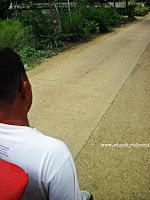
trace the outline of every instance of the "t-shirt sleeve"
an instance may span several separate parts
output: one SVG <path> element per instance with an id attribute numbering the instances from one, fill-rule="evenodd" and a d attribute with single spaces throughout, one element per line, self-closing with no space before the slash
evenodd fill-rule
<path id="1" fill-rule="evenodd" d="M 73 159 L 72 159 L 71 155 L 69 155 L 61 166 L 59 170 L 52 179 L 49 185 L 49 189 L 48 193 L 49 197 L 49 200 L 80 200 L 82 199 L 81 195 L 77 178 L 76 171 Z"/>

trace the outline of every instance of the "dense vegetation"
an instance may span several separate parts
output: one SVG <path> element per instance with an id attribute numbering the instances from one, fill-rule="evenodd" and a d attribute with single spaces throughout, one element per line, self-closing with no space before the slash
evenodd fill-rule
<path id="1" fill-rule="evenodd" d="M 77 9 L 73 9 L 70 13 L 63 9 L 59 11 L 60 15 L 62 31 L 58 31 L 52 20 L 50 13 L 44 13 L 40 10 L 36 10 L 29 12 L 14 13 L 6 20 L 0 20 L 0 47 L 8 46 L 14 48 L 21 56 L 24 62 L 29 65 L 34 62 L 38 59 L 42 57 L 46 57 L 51 55 L 55 52 L 63 49 L 67 43 L 71 43 L 84 41 L 88 39 L 92 36 L 111 31 L 113 27 L 120 26 L 124 21 L 124 17 L 119 14 L 116 9 L 110 8 L 106 8 L 100 5 L 94 5 L 88 6 L 82 5 Z M 134 19 L 134 14 L 143 16 L 148 13 L 148 9 L 144 8 L 136 8 L 132 5 L 131 8 L 129 6 L 129 17 Z"/>
<path id="2" fill-rule="evenodd" d="M 144 8 L 140 7 L 135 7 L 134 14 L 136 16 L 143 16 L 147 15 L 150 10 L 149 7 L 142 7 Z"/>

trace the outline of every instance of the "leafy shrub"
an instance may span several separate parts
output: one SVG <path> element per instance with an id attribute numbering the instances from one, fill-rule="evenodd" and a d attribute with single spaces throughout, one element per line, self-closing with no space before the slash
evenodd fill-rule
<path id="1" fill-rule="evenodd" d="M 98 25 L 100 32 L 108 32 L 111 28 L 111 27 L 119 25 L 121 22 L 121 16 L 111 8 L 106 8 L 99 6 L 94 6 L 92 7 L 83 7 L 81 10 L 83 14 L 86 18 L 87 20 L 91 20 L 95 21 Z"/>
<path id="2" fill-rule="evenodd" d="M 32 65 L 35 61 L 43 57 L 47 57 L 51 55 L 52 53 L 52 51 L 37 50 L 33 47 L 28 46 L 24 47 L 18 52 L 21 57 L 22 60 L 25 65 L 27 70 L 28 70 L 28 66 Z"/>
<path id="3" fill-rule="evenodd" d="M 29 65 L 33 63 L 37 60 L 42 57 L 46 57 L 52 54 L 55 49 L 59 49 L 64 47 L 64 41 L 67 42 L 69 37 L 69 41 L 82 41 L 90 37 L 92 34 L 110 31 L 112 27 L 120 25 L 122 18 L 114 9 L 110 8 L 106 8 L 99 6 L 91 6 L 89 7 L 85 6 L 77 10 L 71 10 L 70 16 L 65 10 L 60 12 L 61 21 L 62 25 L 62 29 L 63 33 L 58 33 L 52 21 L 51 15 L 47 13 L 45 14 L 38 10 L 26 13 L 17 13 L 13 14 L 12 19 L 4 21 L 0 21 L 0 46 L 8 46 L 16 49 L 19 53 L 24 63 L 29 64 Z"/>
<path id="4" fill-rule="evenodd" d="M 134 19 L 135 13 L 135 5 L 130 5 L 128 6 L 128 10 L 127 14 L 129 19 Z"/>
<path id="5" fill-rule="evenodd" d="M 27 27 L 28 26 L 32 27 L 33 32 L 38 38 L 38 36 L 52 34 L 54 32 L 54 28 L 50 14 L 44 14 L 40 11 L 39 10 L 35 10 L 35 11 L 24 13 L 16 13 L 14 17 L 18 19 L 23 25 L 23 26 Z"/>
<path id="6" fill-rule="evenodd" d="M 96 32 L 96 28 L 97 24 L 92 20 L 90 21 L 85 18 L 80 11 L 72 11 L 69 17 L 68 13 L 64 12 L 61 12 L 61 17 L 62 27 L 63 33 L 71 37 L 69 38 L 74 41 L 81 41 L 88 38 L 92 33 Z"/>
<path id="7" fill-rule="evenodd" d="M 108 16 L 110 19 L 109 18 L 109 23 L 111 27 L 116 27 L 120 25 L 121 24 L 122 18 L 115 10 L 111 8 L 107 8 L 106 12 L 107 11 L 108 13 L 109 11 Z"/>
<path id="8" fill-rule="evenodd" d="M 134 11 L 134 15 L 137 16 L 144 16 L 148 14 L 149 10 L 149 8 L 147 7 L 136 7 Z"/>
<path id="9" fill-rule="evenodd" d="M 70 35 L 74 41 L 78 41 L 83 40 L 90 37 L 91 35 L 99 32 L 106 32 L 110 31 L 112 27 L 119 25 L 121 22 L 121 16 L 111 8 L 106 8 L 99 6 L 83 6 L 77 11 L 73 11 L 70 13 L 70 17 L 67 12 L 61 12 L 61 18 L 63 33 Z"/>
<path id="10" fill-rule="evenodd" d="M 55 33 L 55 28 L 52 21 L 51 15 L 47 13 L 48 14 L 43 14 L 41 11 L 37 10 L 27 13 L 19 13 L 14 16 L 15 17 L 22 23 L 24 27 L 28 27 L 31 31 L 33 34 L 35 38 L 35 45 L 36 49 L 41 49 L 39 50 L 46 49 L 50 49 L 54 48 L 63 47 L 63 43 L 61 41 L 59 37 L 60 36 Z"/>
<path id="11" fill-rule="evenodd" d="M 26 42 L 30 42 L 31 38 L 31 35 L 28 34 L 28 30 L 23 27 L 21 23 L 17 20 L 10 19 L 8 20 L 1 20 L 0 23 L 0 47 L 8 47 L 13 48 L 17 50 L 21 48 Z"/>

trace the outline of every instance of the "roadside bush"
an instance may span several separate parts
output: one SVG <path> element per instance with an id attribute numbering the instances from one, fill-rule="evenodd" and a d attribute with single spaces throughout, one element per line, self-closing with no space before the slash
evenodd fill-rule
<path id="1" fill-rule="evenodd" d="M 61 12 L 61 18 L 63 33 L 67 35 L 74 41 L 80 41 L 89 38 L 92 34 L 108 32 L 109 31 L 114 27 L 120 25 L 122 20 L 121 16 L 111 8 L 105 8 L 98 5 L 99 6 L 83 6 L 77 11 L 72 11 L 69 16 L 67 12 Z"/>
<path id="2" fill-rule="evenodd" d="M 28 32 L 29 30 L 23 27 L 21 23 L 17 20 L 11 19 L 7 20 L 0 20 L 0 47 L 8 47 L 13 48 L 17 50 L 18 50 L 27 43 L 30 43 L 31 39 L 33 41 L 32 35 L 31 37 Z"/>
<path id="3" fill-rule="evenodd" d="M 28 70 L 30 66 L 31 65 L 36 61 L 41 58 L 46 57 L 50 57 L 48 56 L 52 55 L 52 51 L 36 50 L 35 47 L 25 46 L 27 47 L 24 47 L 18 51 L 19 55 L 20 55 L 22 60 L 25 65 L 26 70 Z"/>
<path id="4" fill-rule="evenodd" d="M 137 16 L 144 16 L 148 14 L 149 10 L 149 8 L 145 7 L 136 7 L 134 11 L 134 15 Z"/>
<path id="5" fill-rule="evenodd" d="M 68 35 L 71 41 L 81 41 L 90 37 L 92 33 L 95 33 L 96 31 L 97 23 L 92 20 L 91 21 L 86 19 L 82 14 L 80 11 L 72 11 L 70 15 L 70 16 L 65 12 L 61 12 L 61 16 L 62 28 L 64 34 Z"/>
<path id="6" fill-rule="evenodd" d="M 39 36 L 45 35 L 45 36 L 53 33 L 54 32 L 54 28 L 50 14 L 44 14 L 40 11 L 39 10 L 35 10 L 35 11 L 25 13 L 21 12 L 23 13 L 17 13 L 13 16 L 16 18 L 22 23 L 24 27 L 30 26 L 31 27 L 34 34 L 34 35 L 41 37 Z"/>
<path id="7" fill-rule="evenodd" d="M 70 14 L 64 10 L 60 10 L 60 14 L 62 29 L 62 33 L 58 32 L 56 27 L 54 26 L 51 15 L 48 13 L 43 13 L 39 10 L 34 10 L 30 12 L 24 13 L 15 13 L 12 15 L 10 20 L 0 21 L 0 46 L 7 46 L 15 49 L 20 55 L 24 63 L 28 66 L 32 64 L 40 58 L 50 56 L 56 50 L 63 49 L 64 43 L 71 42 L 83 41 L 89 38 L 94 34 L 104 33 L 110 31 L 114 27 L 120 25 L 122 22 L 122 18 L 114 9 L 110 8 L 105 8 L 99 5 L 95 6 L 84 6 L 78 9 L 72 10 Z"/>
<path id="8" fill-rule="evenodd" d="M 84 16 L 87 20 L 91 20 L 97 23 L 99 28 L 99 31 L 103 33 L 103 32 L 107 32 L 111 30 L 112 28 L 112 27 L 120 25 L 121 21 L 121 16 L 111 8 L 106 8 L 99 6 L 91 7 L 85 7 L 81 8 L 81 10 Z"/>
<path id="9" fill-rule="evenodd" d="M 62 44 L 60 37 L 59 39 L 59 35 L 56 34 L 54 25 L 53 24 L 52 19 L 50 14 L 44 14 L 40 11 L 36 10 L 28 13 L 19 13 L 14 16 L 16 18 L 21 22 L 24 27 L 28 27 L 31 31 L 33 34 L 35 38 L 35 45 L 36 49 L 42 50 L 53 49 L 60 47 L 63 47 L 63 42 Z"/>
<path id="10" fill-rule="evenodd" d="M 128 6 L 128 10 L 127 14 L 129 19 L 134 19 L 135 15 L 135 5 L 130 5 Z"/>
<path id="11" fill-rule="evenodd" d="M 119 26 L 121 24 L 122 18 L 115 10 L 111 8 L 106 8 L 109 9 L 105 11 L 109 12 L 108 17 L 110 18 L 109 21 L 110 26 L 115 27 Z"/>

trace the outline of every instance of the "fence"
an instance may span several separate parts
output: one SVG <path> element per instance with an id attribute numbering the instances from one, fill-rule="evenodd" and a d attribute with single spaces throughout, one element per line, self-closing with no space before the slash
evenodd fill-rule
<path id="1" fill-rule="evenodd" d="M 31 4 L 15 4 L 17 5 L 10 4 L 9 9 L 10 10 L 25 10 L 40 9 L 48 9 L 53 6 L 53 4 L 45 3 L 35 3 Z M 71 8 L 75 8 L 77 7 L 77 3 L 73 2 L 68 3 L 70 4 L 63 2 L 61 3 L 56 3 L 54 4 L 58 7 L 56 8 L 66 8 L 70 7 Z"/>

